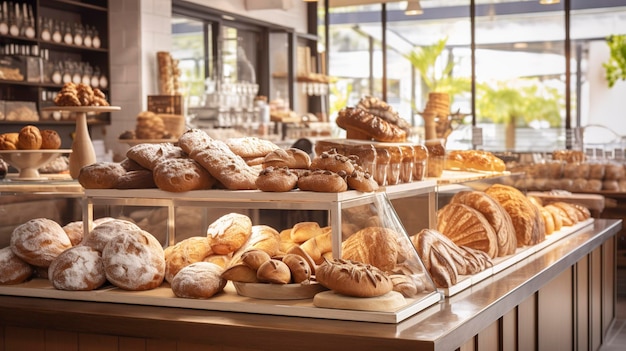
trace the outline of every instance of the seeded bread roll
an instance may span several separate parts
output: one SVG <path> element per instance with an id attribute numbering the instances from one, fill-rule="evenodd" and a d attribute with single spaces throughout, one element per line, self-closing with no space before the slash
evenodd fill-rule
<path id="1" fill-rule="evenodd" d="M 40 131 L 36 126 L 29 125 L 22 128 L 19 133 L 18 138 L 17 145 L 17 149 L 24 150 L 37 150 L 41 148 L 42 144 L 42 136 Z"/>
<path id="2" fill-rule="evenodd" d="M 61 226 L 55 221 L 45 218 L 36 218 L 28 221 L 23 224 L 16 227 L 11 234 L 10 242 L 10 246 L 13 252 L 19 257 L 28 263 L 35 266 L 47 268 L 56 257 L 64 251 L 73 246 L 70 239 Z"/>
<path id="3" fill-rule="evenodd" d="M 349 190 L 346 180 L 341 175 L 331 171 L 323 170 L 316 170 L 314 171 L 305 171 L 299 178 L 297 184 L 298 188 L 305 191 L 326 192 L 341 192 Z"/>
<path id="4" fill-rule="evenodd" d="M 31 265 L 16 255 L 12 250 L 10 246 L 0 249 L 0 285 L 18 284 L 24 282 L 32 276 L 34 271 Z"/>
<path id="5" fill-rule="evenodd" d="M 122 289 L 133 291 L 139 291 L 153 289 L 161 285 L 164 279 L 165 271 L 165 261 L 163 248 L 159 242 L 149 233 L 142 230 L 129 232 L 116 236 L 107 243 L 102 253 L 106 276 L 109 282 Z"/>
<path id="6" fill-rule="evenodd" d="M 389 276 L 379 269 L 371 265 L 342 259 L 336 259 L 334 260 L 327 260 L 318 267 L 316 271 L 316 280 L 325 287 L 334 291 L 340 294 L 356 297 L 373 297 L 383 295 L 393 290 L 393 284 Z"/>
<path id="7" fill-rule="evenodd" d="M 75 246 L 65 251 L 55 258 L 50 265 L 48 272 L 48 278 L 55 288 L 60 290 L 77 291 L 90 291 L 98 288 L 106 282 L 106 278 L 103 261 L 100 252 L 88 246 Z"/>
<path id="8" fill-rule="evenodd" d="M 171 283 L 172 290 L 177 297 L 185 298 L 204 299 L 209 298 L 222 291 L 225 286 L 227 281 L 221 277 L 223 268 L 216 264 L 208 262 L 197 262 L 183 268 L 173 279 Z"/>
<path id="9" fill-rule="evenodd" d="M 311 161 L 310 170 L 326 170 L 331 171 L 335 173 L 339 173 L 342 171 L 347 175 L 354 173 L 355 168 L 354 164 L 350 158 L 344 155 L 340 154 L 334 149 L 330 151 L 325 151 L 318 155 Z"/>
<path id="10" fill-rule="evenodd" d="M 276 168 L 272 166 L 263 169 L 259 174 L 255 182 L 255 183 L 259 190 L 269 192 L 286 192 L 292 190 L 296 187 L 298 179 L 298 175 L 286 167 Z"/>

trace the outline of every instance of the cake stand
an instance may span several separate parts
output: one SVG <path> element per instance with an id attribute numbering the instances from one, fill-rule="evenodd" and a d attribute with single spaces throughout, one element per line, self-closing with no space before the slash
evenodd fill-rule
<path id="1" fill-rule="evenodd" d="M 75 134 L 71 148 L 72 152 L 69 157 L 69 168 L 70 174 L 73 179 L 77 179 L 81 168 L 96 162 L 96 158 L 95 151 L 89 133 L 87 122 L 87 113 L 102 113 L 122 110 L 117 106 L 52 106 L 43 108 L 44 111 L 63 111 L 75 113 L 76 118 L 76 123 Z"/>

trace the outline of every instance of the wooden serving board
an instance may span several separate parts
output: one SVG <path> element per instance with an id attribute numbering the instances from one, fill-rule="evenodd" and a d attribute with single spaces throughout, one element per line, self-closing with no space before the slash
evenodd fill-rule
<path id="1" fill-rule="evenodd" d="M 281 284 L 259 283 L 249 283 L 233 282 L 237 292 L 239 295 L 258 299 L 277 300 L 286 300 L 309 299 L 314 297 L 318 293 L 328 289 L 316 282 L 312 282 L 308 284 Z"/>
<path id="2" fill-rule="evenodd" d="M 381 296 L 365 298 L 357 297 L 352 297 L 338 294 L 333 291 L 324 291 L 324 292 L 317 293 L 313 299 L 313 303 L 316 307 L 350 310 L 369 311 L 392 312 L 407 304 L 404 297 L 400 292 L 392 291 Z"/>

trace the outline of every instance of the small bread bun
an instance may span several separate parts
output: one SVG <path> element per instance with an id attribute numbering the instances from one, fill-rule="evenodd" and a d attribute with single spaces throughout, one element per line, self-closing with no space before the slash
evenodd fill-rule
<path id="1" fill-rule="evenodd" d="M 266 252 L 259 249 L 255 249 L 244 252 L 241 256 L 241 259 L 244 264 L 248 265 L 251 269 L 257 270 L 264 263 L 270 260 L 271 256 Z"/>
<path id="2" fill-rule="evenodd" d="M 271 167 L 264 168 L 259 174 L 255 182 L 255 183 L 259 190 L 269 192 L 286 192 L 292 190 L 296 187 L 298 179 L 298 175 L 290 170 L 286 167 L 278 168 Z"/>
<path id="3" fill-rule="evenodd" d="M 83 221 L 75 221 L 69 223 L 62 227 L 65 232 L 68 236 L 73 246 L 80 244 L 83 240 L 85 235 L 84 232 L 84 225 Z M 93 226 L 92 222 L 90 227 L 94 227 Z"/>
<path id="4" fill-rule="evenodd" d="M 366 192 L 373 192 L 379 189 L 379 185 L 371 174 L 366 172 L 361 169 L 355 169 L 355 171 L 348 175 L 346 179 L 349 188 L 359 191 Z"/>
<path id="5" fill-rule="evenodd" d="M 271 260 L 264 262 L 258 269 L 256 274 L 259 281 L 277 284 L 288 284 L 291 280 L 291 272 L 288 266 L 283 262 L 279 260 L 275 259 L 271 259 Z"/>
<path id="6" fill-rule="evenodd" d="M 37 150 L 41 148 L 42 144 L 42 136 L 39 129 L 35 126 L 29 125 L 22 128 L 19 133 L 18 137 L 17 148 L 21 150 Z"/>
<path id="7" fill-rule="evenodd" d="M 45 218 L 36 218 L 30 220 L 14 229 L 11 235 L 10 244 L 11 248 L 16 255 L 31 265 L 47 268 L 56 257 L 64 251 L 72 246 L 70 239 L 61 226 L 55 221 Z"/>
<path id="8" fill-rule="evenodd" d="M 60 148 L 62 143 L 60 135 L 55 130 L 51 130 L 47 129 L 46 130 L 42 130 L 40 131 L 42 140 L 41 149 L 58 149 Z"/>
<path id="9" fill-rule="evenodd" d="M 75 246 L 63 252 L 52 261 L 48 271 L 48 278 L 55 288 L 60 290 L 79 291 L 88 291 L 96 289 L 103 285 L 106 281 L 106 277 L 102 258 L 100 252 L 88 246 Z"/>
<path id="10" fill-rule="evenodd" d="M 307 281 L 311 278 L 311 269 L 308 263 L 302 256 L 294 254 L 287 254 L 281 259 L 288 267 L 291 273 L 291 281 L 294 283 L 301 283 Z"/>
<path id="11" fill-rule="evenodd" d="M 0 285 L 18 284 L 24 282 L 32 276 L 34 271 L 31 265 L 30 265 L 15 254 L 12 250 L 10 246 L 0 249 Z"/>
<path id="12" fill-rule="evenodd" d="M 250 283 L 254 283 L 259 282 L 257 275 L 257 270 L 252 269 L 251 267 L 247 265 L 242 262 L 228 267 L 224 271 L 221 275 L 223 279 L 224 279 L 236 282 Z"/>
<path id="13" fill-rule="evenodd" d="M 337 173 L 342 171 L 349 175 L 353 173 L 355 169 L 354 165 L 351 159 L 345 155 L 339 154 L 335 149 L 331 149 L 333 150 L 323 152 L 311 161 L 310 170 L 316 170 L 318 169 L 331 171 Z"/>
<path id="14" fill-rule="evenodd" d="M 171 283 L 172 290 L 177 297 L 185 298 L 202 299 L 209 298 L 222 291 L 225 286 L 227 281 L 221 277 L 223 268 L 216 264 L 208 262 L 197 262 L 183 268 L 173 279 Z"/>
<path id="15" fill-rule="evenodd" d="M 102 254 L 107 280 L 118 287 L 125 290 L 138 291 L 153 289 L 161 285 L 164 279 L 165 271 L 165 262 L 163 249 L 160 243 L 149 233 L 142 230 L 128 232 L 114 237 L 105 247 Z"/>
<path id="16" fill-rule="evenodd" d="M 358 297 L 372 297 L 384 295 L 393 289 L 393 284 L 390 278 L 382 271 L 374 266 L 348 260 L 338 259 L 333 260 L 327 260 L 318 267 L 316 271 L 316 280 L 325 287 L 343 295 Z"/>
<path id="17" fill-rule="evenodd" d="M 116 187 L 118 179 L 126 173 L 125 169 L 118 163 L 112 162 L 97 162 L 93 164 L 84 166 L 80 170 L 77 180 L 85 189 L 113 189 Z"/>
<path id="18" fill-rule="evenodd" d="M 291 228 L 290 239 L 294 242 L 300 244 L 318 235 L 322 234 L 326 231 L 321 228 L 318 222 L 311 221 L 311 222 L 306 221 L 297 223 Z"/>
<path id="19" fill-rule="evenodd" d="M 252 231 L 252 223 L 250 218 L 245 215 L 237 213 L 229 213 L 219 218 L 208 226 L 207 231 L 207 235 L 211 241 L 211 247 L 213 251 L 218 254 L 227 254 L 235 251 L 242 247 L 246 241 L 250 238 Z"/>

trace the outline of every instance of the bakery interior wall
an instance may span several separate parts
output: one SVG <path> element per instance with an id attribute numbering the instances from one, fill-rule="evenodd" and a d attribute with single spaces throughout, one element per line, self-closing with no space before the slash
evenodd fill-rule
<path id="1" fill-rule="evenodd" d="M 147 108 L 147 96 L 158 94 L 156 56 L 157 51 L 169 51 L 171 47 L 171 30 L 172 0 L 141 0 L 137 1 L 117 0 L 109 0 L 110 17 L 111 104 L 121 107 L 121 111 L 112 113 L 110 125 L 92 129 L 92 140 L 103 139 L 107 149 L 113 151 L 114 160 L 124 156 L 129 145 L 118 143 L 118 136 L 124 131 L 134 129 L 137 114 Z M 306 3 L 299 0 L 285 0 L 284 2 L 292 5 L 287 9 L 268 9 L 246 10 L 246 0 L 193 0 L 188 2 L 197 4 L 228 13 L 235 14 L 262 21 L 279 23 L 283 26 L 293 28 L 297 32 L 306 32 Z M 275 3 L 275 0 L 253 0 L 257 2 Z"/>

